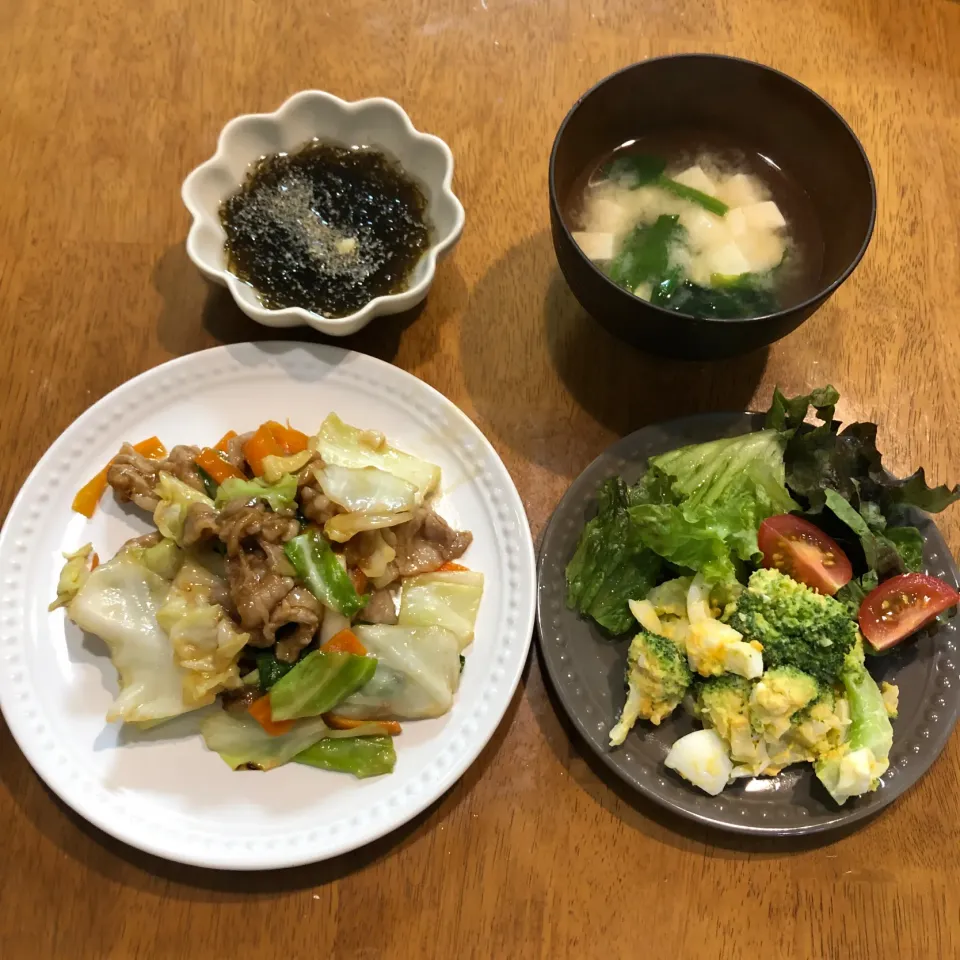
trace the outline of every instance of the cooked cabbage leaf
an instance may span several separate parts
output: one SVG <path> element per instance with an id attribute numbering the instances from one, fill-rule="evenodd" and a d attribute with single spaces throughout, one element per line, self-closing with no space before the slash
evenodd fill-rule
<path id="1" fill-rule="evenodd" d="M 363 532 L 376 530 L 399 525 L 413 519 L 413 512 L 401 512 L 399 513 L 373 514 L 363 513 L 342 513 L 334 516 L 327 521 L 324 526 L 324 532 L 331 541 L 342 543 Z"/>
<path id="2" fill-rule="evenodd" d="M 398 624 L 402 626 L 439 626 L 448 629 L 458 637 L 460 651 L 473 641 L 475 624 L 484 586 L 484 578 L 482 573 L 471 571 L 444 571 L 406 578 L 403 582 Z"/>
<path id="3" fill-rule="evenodd" d="M 312 470 L 326 497 L 348 511 L 367 514 L 389 514 L 410 511 L 418 504 L 418 490 L 417 486 L 387 471 L 373 467 L 354 468 L 330 464 Z"/>
<path id="4" fill-rule="evenodd" d="M 110 651 L 111 659 L 118 672 L 120 692 L 107 713 L 107 719 L 134 722 L 163 719 L 188 712 L 201 704 L 184 702 L 183 687 L 187 672 L 175 662 L 170 639 L 157 621 L 157 615 L 170 590 L 170 583 L 144 566 L 135 550 L 122 550 L 115 558 L 93 570 L 67 609 L 69 618 L 82 629 L 103 639 Z"/>
<path id="5" fill-rule="evenodd" d="M 297 480 L 292 474 L 286 473 L 273 483 L 268 483 L 263 478 L 245 479 L 233 477 L 227 479 L 219 486 L 215 502 L 217 510 L 230 501 L 241 499 L 251 501 L 259 499 L 266 501 L 274 511 L 294 508 L 297 491 Z"/>
<path id="6" fill-rule="evenodd" d="M 165 538 L 151 547 L 142 548 L 141 560 L 144 565 L 153 572 L 167 580 L 173 581 L 183 562 L 185 554 L 173 539 Z"/>
<path id="7" fill-rule="evenodd" d="M 302 659 L 287 673 L 273 684 L 269 692 L 272 718 L 276 721 L 289 720 L 314 716 L 329 712 L 348 696 L 361 688 L 373 677 L 377 662 L 371 657 L 341 652 L 326 653 L 315 650 Z"/>
<path id="8" fill-rule="evenodd" d="M 352 774 L 360 779 L 392 773 L 396 762 L 396 753 L 391 736 L 364 736 L 347 739 L 326 738 L 315 743 L 294 757 L 295 762 L 309 765 L 323 769 Z"/>
<path id="9" fill-rule="evenodd" d="M 201 721 L 200 730 L 207 747 L 217 753 L 231 768 L 250 767 L 266 771 L 280 766 L 289 761 L 316 742 L 331 733 L 321 718 L 316 717 L 296 722 L 291 730 L 281 735 L 268 734 L 258 721 L 248 714 L 230 714 L 222 710 L 213 713 Z"/>
<path id="10" fill-rule="evenodd" d="M 209 497 L 180 480 L 165 472 L 161 472 L 154 492 L 160 501 L 154 511 L 154 522 L 161 534 L 173 540 L 181 547 L 184 526 L 188 510 L 193 503 L 204 503 L 213 508 L 214 502 Z"/>
<path id="11" fill-rule="evenodd" d="M 268 455 L 264 457 L 262 462 L 263 470 L 263 479 L 269 484 L 273 484 L 282 480 L 285 474 L 293 475 L 297 473 L 312 460 L 313 456 L 312 452 L 308 450 L 303 450 L 297 453 L 283 456 L 279 455 Z"/>
<path id="12" fill-rule="evenodd" d="M 48 606 L 48 610 L 52 611 L 70 603 L 89 577 L 90 573 L 91 556 L 93 552 L 91 542 L 72 553 L 62 553 L 65 561 L 60 573 L 57 586 L 56 599 Z"/>
<path id="13" fill-rule="evenodd" d="M 268 734 L 257 720 L 248 714 L 231 714 L 221 710 L 212 713 L 201 721 L 200 731 L 207 747 L 217 753 L 233 770 L 242 767 L 268 771 L 291 761 L 317 742 L 328 738 L 332 740 L 350 740 L 354 738 L 369 738 L 378 733 L 380 728 L 373 724 L 365 724 L 350 730 L 331 730 L 320 717 L 297 720 L 288 732 L 280 735 Z"/>
<path id="14" fill-rule="evenodd" d="M 357 614 L 367 604 L 368 596 L 359 596 L 345 568 L 319 531 L 313 528 L 291 539 L 284 546 L 284 553 L 294 568 L 298 577 L 324 606 L 349 618 Z"/>
<path id="15" fill-rule="evenodd" d="M 199 706 L 213 702 L 216 693 L 224 689 L 234 689 L 242 685 L 238 663 L 240 654 L 249 639 L 249 634 L 240 631 L 216 600 L 226 595 L 226 583 L 191 558 L 184 562 L 173 582 L 164 604 L 157 612 L 157 621 L 170 637 L 174 659 L 186 672 L 183 681 L 183 696 L 186 703 Z"/>
<path id="16" fill-rule="evenodd" d="M 422 502 L 439 484 L 441 471 L 438 466 L 418 459 L 389 446 L 382 437 L 346 424 L 336 414 L 332 413 L 325 419 L 317 436 L 310 440 L 311 448 L 320 455 L 325 464 L 353 468 L 375 467 L 413 484 L 418 489 L 418 502 Z"/>
<path id="17" fill-rule="evenodd" d="M 379 625 L 354 627 L 357 637 L 370 653 L 377 658 L 377 667 L 372 679 L 362 688 L 337 706 L 337 715 L 358 719 L 416 719 L 441 716 L 450 710 L 460 679 L 459 641 L 454 633 L 441 627 L 410 627 Z"/>

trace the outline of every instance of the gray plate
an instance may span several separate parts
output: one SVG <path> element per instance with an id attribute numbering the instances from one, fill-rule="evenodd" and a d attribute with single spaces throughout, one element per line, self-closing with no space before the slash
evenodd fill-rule
<path id="1" fill-rule="evenodd" d="M 540 642 L 544 662 L 563 707 L 591 749 L 626 783 L 674 812 L 704 824 L 740 833 L 776 836 L 808 834 L 848 825 L 872 816 L 912 786 L 930 767 L 949 739 L 960 709 L 960 674 L 955 621 L 883 658 L 869 660 L 874 677 L 900 685 L 900 704 L 889 768 L 876 792 L 837 806 L 816 779 L 808 763 L 789 768 L 777 777 L 736 781 L 716 798 L 700 793 L 662 764 L 671 743 L 697 726 L 680 710 L 657 729 L 640 721 L 622 746 L 610 749 L 607 735 L 625 700 L 624 669 L 629 638 L 610 642 L 593 623 L 566 608 L 564 572 L 585 523 L 595 511 L 595 491 L 604 478 L 619 474 L 632 483 L 643 474 L 648 457 L 691 443 L 744 433 L 762 427 L 762 416 L 754 414 L 710 414 L 684 418 L 641 429 L 612 446 L 581 474 L 559 503 L 546 530 L 540 552 L 538 607 Z M 924 533 L 926 571 L 956 585 L 959 575 L 949 550 L 930 518 L 918 512 L 911 519 Z"/>

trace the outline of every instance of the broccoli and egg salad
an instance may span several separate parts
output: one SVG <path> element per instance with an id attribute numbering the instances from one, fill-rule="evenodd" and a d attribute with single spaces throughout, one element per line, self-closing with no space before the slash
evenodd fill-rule
<path id="1" fill-rule="evenodd" d="M 884 695 L 864 668 L 862 638 L 840 602 L 817 593 L 776 570 L 762 569 L 751 575 L 726 624 L 711 614 L 700 578 L 678 578 L 650 591 L 653 598 L 630 604 L 642 628 L 630 644 L 626 677 L 628 692 L 625 706 L 610 735 L 611 745 L 620 745 L 639 718 L 658 725 L 683 703 L 705 728 L 681 738 L 672 746 L 665 763 L 690 782 L 714 796 L 737 777 L 775 776 L 787 765 L 812 762 L 818 776 L 838 803 L 873 788 L 887 766 L 892 734 L 889 715 L 895 715 L 895 686 Z M 666 593 L 687 592 L 687 610 L 678 614 L 676 605 L 663 606 L 660 598 Z"/>
<path id="2" fill-rule="evenodd" d="M 114 557 L 101 564 L 90 543 L 67 556 L 50 609 L 64 608 L 69 621 L 104 640 L 118 675 L 119 692 L 106 718 L 144 728 L 215 703 L 199 723 L 203 739 L 231 768 L 269 770 L 291 761 L 364 778 L 392 772 L 397 757 L 392 739 L 401 733 L 400 721 L 440 717 L 451 710 L 474 633 L 485 577 L 458 562 L 473 542 L 470 532 L 453 530 L 433 508 L 441 478 L 440 467 L 392 447 L 381 433 L 348 425 L 331 412 L 314 437 L 272 420 L 240 436 L 231 430 L 212 447 L 178 445 L 168 451 L 156 437 L 123 448 L 75 497 L 72 509 L 90 518 L 108 486 L 119 502 L 129 502 L 152 517 L 154 532 L 125 542 Z"/>
<path id="3" fill-rule="evenodd" d="M 568 605 L 592 620 L 608 635 L 633 634 L 625 661 L 625 701 L 610 731 L 611 748 L 623 744 L 638 721 L 662 726 L 679 707 L 693 716 L 703 728 L 674 742 L 664 763 L 692 784 L 714 796 L 738 778 L 774 776 L 793 764 L 807 764 L 836 804 L 876 789 L 888 765 L 900 693 L 895 683 L 876 683 L 867 660 L 912 637 L 960 604 L 960 594 L 952 585 L 924 573 L 921 531 L 901 524 L 905 504 L 936 512 L 960 498 L 960 488 L 928 487 L 921 470 L 907 481 L 897 481 L 872 466 L 880 463 L 874 424 L 854 425 L 841 436 L 833 416 L 837 393 L 830 386 L 791 400 L 776 391 L 765 429 L 682 448 L 651 457 L 642 478 L 632 486 L 613 476 L 598 491 L 597 515 L 587 522 L 567 569 Z M 799 430 L 811 406 L 824 424 L 817 433 Z"/>

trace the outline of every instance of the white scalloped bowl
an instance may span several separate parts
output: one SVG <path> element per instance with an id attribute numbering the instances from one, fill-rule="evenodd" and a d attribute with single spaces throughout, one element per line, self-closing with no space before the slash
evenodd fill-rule
<path id="1" fill-rule="evenodd" d="M 345 336 L 358 331 L 376 316 L 394 314 L 411 308 L 424 299 L 434 278 L 437 261 L 452 250 L 462 232 L 465 217 L 463 207 L 452 191 L 453 155 L 442 139 L 416 130 L 404 110 L 392 100 L 377 97 L 349 103 L 323 91 L 309 90 L 294 94 L 272 113 L 240 115 L 226 124 L 219 137 L 216 153 L 187 176 L 182 187 L 182 198 L 193 219 L 186 243 L 187 255 L 207 278 L 228 288 L 240 309 L 255 321 L 274 328 L 308 325 L 328 335 Z M 292 151 L 314 138 L 381 148 L 397 159 L 406 172 L 416 179 L 427 197 L 432 243 L 413 270 L 408 288 L 400 293 L 374 298 L 357 312 L 335 319 L 298 307 L 271 310 L 260 301 L 255 290 L 228 270 L 224 251 L 226 236 L 218 216 L 221 203 L 242 185 L 250 165 L 266 155 Z"/>

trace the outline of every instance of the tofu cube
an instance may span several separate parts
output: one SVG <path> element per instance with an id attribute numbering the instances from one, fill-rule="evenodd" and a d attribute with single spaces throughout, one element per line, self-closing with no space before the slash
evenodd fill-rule
<path id="1" fill-rule="evenodd" d="M 683 185 L 702 192 L 712 196 L 716 193 L 716 185 L 702 169 L 699 165 L 695 165 L 672 177 L 673 180 Z"/>
<path id="2" fill-rule="evenodd" d="M 736 240 L 740 250 L 748 262 L 750 271 L 760 273 L 770 270 L 779 265 L 783 258 L 785 247 L 784 241 L 778 234 L 767 231 L 755 231 L 751 230 Z"/>
<path id="3" fill-rule="evenodd" d="M 695 250 L 704 250 L 724 245 L 730 241 L 730 235 L 723 218 L 710 213 L 702 208 L 693 204 L 688 204 L 679 217 L 680 224 L 685 228 L 690 246 Z"/>
<path id="4" fill-rule="evenodd" d="M 593 261 L 607 261 L 614 258 L 614 233 L 575 232 L 571 235 L 585 255 Z"/>
<path id="5" fill-rule="evenodd" d="M 748 228 L 762 230 L 772 230 L 786 227 L 786 221 L 775 202 L 771 201 L 766 201 L 760 203 L 743 206 L 740 210 Z"/>
<path id="6" fill-rule="evenodd" d="M 731 241 L 711 251 L 708 258 L 710 273 L 717 273 L 729 276 L 736 276 L 751 271 L 751 265 L 736 242 Z"/>
<path id="7" fill-rule="evenodd" d="M 717 186 L 717 197 L 730 207 L 740 207 L 760 203 L 764 198 L 760 193 L 760 189 L 755 179 L 743 173 L 734 175 Z"/>
<path id="8" fill-rule="evenodd" d="M 625 232 L 631 224 L 631 214 L 622 201 L 623 195 L 628 195 L 628 191 L 618 191 L 618 199 L 601 194 L 589 197 L 585 203 L 584 218 L 582 222 L 590 225 L 593 231 L 599 233 L 609 233 L 615 235 Z"/>
<path id="9" fill-rule="evenodd" d="M 742 208 L 731 208 L 724 217 L 724 220 L 731 236 L 736 239 L 744 235 L 747 231 L 747 223 Z"/>

